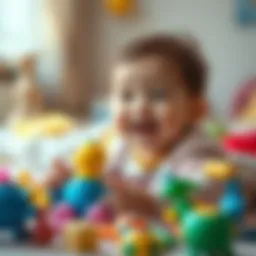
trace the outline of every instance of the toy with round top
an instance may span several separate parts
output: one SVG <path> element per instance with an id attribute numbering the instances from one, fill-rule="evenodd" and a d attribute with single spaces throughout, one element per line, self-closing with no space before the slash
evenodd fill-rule
<path id="1" fill-rule="evenodd" d="M 64 189 L 63 196 L 63 202 L 68 205 L 72 207 L 78 217 L 80 217 L 87 214 L 88 210 L 96 203 L 101 199 L 105 192 L 104 186 L 101 180 L 101 176 L 104 168 L 105 162 L 105 153 L 102 145 L 95 141 L 86 144 L 76 152 L 74 159 L 75 173 L 75 177 L 70 180 L 67 184 Z"/>
<path id="2" fill-rule="evenodd" d="M 9 175 L 7 171 L 2 171 L 0 174 L 0 209 L 1 207 L 0 214 L 0 229 L 7 229 L 11 231 L 14 235 L 17 240 L 21 240 L 27 238 L 28 234 L 25 228 L 25 223 L 30 216 L 32 207 L 29 202 L 29 199 L 23 189 L 22 189 L 17 185 L 10 180 Z"/>
<path id="3" fill-rule="evenodd" d="M 149 256 L 158 256 L 162 255 L 162 251 L 160 249 L 155 236 L 144 230 L 132 230 L 128 232 L 127 232 L 121 240 L 121 254 L 124 256 L 138 256 L 142 255 Z"/>
<path id="4" fill-rule="evenodd" d="M 231 162 L 227 161 L 219 160 L 213 160 L 208 162 L 207 162 L 205 166 L 205 170 L 207 174 L 211 179 L 221 181 L 225 183 L 225 188 L 224 193 L 220 201 L 220 208 L 222 211 L 224 213 L 236 222 L 240 222 L 245 214 L 246 208 L 246 202 L 243 193 L 236 166 L 234 166 Z"/>
<path id="5" fill-rule="evenodd" d="M 117 228 L 119 229 L 120 237 L 120 247 L 122 255 L 127 256 L 138 256 L 142 255 L 151 256 L 151 255 L 155 256 L 161 255 L 171 249 L 172 249 L 175 244 L 175 240 L 170 231 L 156 224 L 150 223 L 151 222 L 141 216 L 127 215 L 119 219 L 117 223 Z"/>
<path id="6" fill-rule="evenodd" d="M 65 246 L 68 251 L 75 253 L 84 253 L 89 252 L 94 253 L 97 251 L 98 245 L 98 238 L 96 230 L 91 224 L 83 222 L 84 221 L 71 221 L 64 227 L 63 236 L 63 241 Z"/>
<path id="7" fill-rule="evenodd" d="M 189 187 L 189 182 L 176 177 L 171 177 L 165 180 L 162 193 L 163 198 L 171 201 L 172 218 L 178 217 L 176 221 L 179 223 L 183 238 L 188 249 L 189 255 L 194 256 L 198 256 L 203 254 L 212 255 L 218 255 L 229 256 L 233 255 L 232 246 L 233 229 L 232 222 L 229 217 L 216 207 L 207 205 L 201 205 L 199 208 L 195 206 L 191 196 L 194 186 L 192 183 Z"/>

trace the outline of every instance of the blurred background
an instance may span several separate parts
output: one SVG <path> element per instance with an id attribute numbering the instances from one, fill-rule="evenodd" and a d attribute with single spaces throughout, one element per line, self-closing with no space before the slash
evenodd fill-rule
<path id="1" fill-rule="evenodd" d="M 75 149 L 88 139 L 102 133 L 111 120 L 106 94 L 108 86 L 110 69 L 117 55 L 124 46 L 135 39 L 155 33 L 178 33 L 191 35 L 199 40 L 211 68 L 208 95 L 211 102 L 211 110 L 205 123 L 207 132 L 221 143 L 222 134 L 234 135 L 241 132 L 239 139 L 243 140 L 243 131 L 252 131 L 252 136 L 245 139 L 253 142 L 254 148 L 236 148 L 234 156 L 254 178 L 256 167 L 256 57 L 256 0 L 101 0 L 0 0 L 0 169 L 7 168 L 16 174 L 25 170 L 40 178 L 50 171 L 54 162 L 59 159 L 69 162 Z M 255 179 L 252 179 L 255 194 Z M 252 218 L 255 227 L 255 212 Z"/>
<path id="2" fill-rule="evenodd" d="M 212 104 L 211 117 L 225 124 L 232 122 L 241 123 L 244 118 L 250 126 L 255 126 L 256 118 L 255 96 L 256 58 L 256 35 L 255 31 L 256 9 L 254 0 L 197 0 L 193 1 L 181 0 L 118 0 L 111 1 L 95 0 L 91 1 L 77 0 L 0 0 L 0 120 L 2 124 L 0 131 L 2 163 L 9 157 L 23 159 L 19 161 L 10 161 L 20 163 L 17 168 L 29 165 L 40 157 L 36 153 L 44 148 L 53 157 L 60 155 L 69 155 L 71 144 L 75 147 L 85 135 L 80 135 L 95 121 L 110 120 L 105 96 L 111 64 L 124 45 L 141 36 L 161 32 L 191 34 L 199 40 L 209 62 L 211 73 L 208 94 Z M 63 136 L 72 130 L 74 137 Z M 79 133 L 77 127 L 77 120 L 79 120 Z M 45 146 L 48 138 L 50 145 Z M 71 129 L 75 126 L 76 132 Z"/>
<path id="3" fill-rule="evenodd" d="M 11 76 L 6 83 L 1 82 L 1 116 L 7 114 L 5 109 L 9 109 L 11 103 L 7 99 L 8 90 L 11 86 L 12 75 L 5 74 L 4 68 L 8 74 L 14 66 L 16 72 L 20 73 L 20 60 L 33 55 L 36 59 L 36 81 L 49 106 L 65 107 L 67 111 L 88 113 L 90 103 L 97 97 L 102 96 L 107 85 L 109 68 L 113 60 L 122 47 L 133 39 L 141 36 L 159 32 L 172 32 L 187 33 L 196 37 L 201 43 L 211 67 L 211 76 L 209 94 L 215 113 L 222 118 L 229 117 L 232 100 L 239 86 L 247 79 L 255 74 L 256 44 L 256 38 L 255 27 L 243 24 L 237 12 L 239 1 L 229 0 L 206 1 L 202 0 L 191 1 L 181 0 L 142 0 L 136 1 L 136 10 L 128 15 L 118 16 L 113 13 L 105 6 L 104 1 L 40 0 L 0 0 L 0 53 L 1 73 L 1 80 L 6 76 Z"/>

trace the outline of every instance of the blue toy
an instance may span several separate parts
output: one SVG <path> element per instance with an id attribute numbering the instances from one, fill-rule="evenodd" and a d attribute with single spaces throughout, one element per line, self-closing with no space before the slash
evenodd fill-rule
<path id="1" fill-rule="evenodd" d="M 225 189 L 224 194 L 220 201 L 219 206 L 223 213 L 224 213 L 234 221 L 237 223 L 241 222 L 245 213 L 246 209 L 246 201 L 242 191 L 241 181 L 239 179 L 236 168 L 232 163 L 228 162 L 215 160 L 207 163 L 205 167 L 205 170 L 208 176 L 213 179 L 218 181 L 225 182 Z"/>
<path id="2" fill-rule="evenodd" d="M 242 220 L 246 209 L 246 204 L 243 193 L 242 194 L 241 184 L 239 180 L 237 179 L 232 179 L 229 181 L 227 181 L 227 183 L 222 200 L 220 202 L 220 207 L 224 213 L 233 219 L 234 221 L 239 222 Z"/>
<path id="3" fill-rule="evenodd" d="M 14 238 L 17 240 L 22 240 L 27 238 L 28 234 L 25 229 L 24 225 L 29 216 L 32 212 L 32 208 L 29 203 L 28 197 L 24 191 L 24 190 L 20 188 L 15 184 L 9 180 L 10 181 L 4 180 L 0 180 L 0 229 L 6 230 L 7 229 L 13 232 Z"/>
<path id="4" fill-rule="evenodd" d="M 105 192 L 104 186 L 100 178 L 101 177 L 105 162 L 105 156 L 104 151 L 102 147 L 99 143 L 95 142 L 85 144 L 75 155 L 74 163 L 76 170 L 75 177 L 68 182 L 64 189 L 63 194 L 63 199 L 64 203 L 72 207 L 76 213 L 78 217 L 80 217 L 87 214 L 88 210 L 96 203 L 101 199 Z"/>
<path id="5" fill-rule="evenodd" d="M 104 189 L 102 184 L 100 181 L 96 180 L 87 180 L 79 178 L 75 178 L 69 182 L 66 187 L 64 191 L 64 202 L 72 207 L 76 214 L 81 217 L 82 216 L 87 213 L 90 208 L 91 207 L 101 198 L 104 193 Z"/>

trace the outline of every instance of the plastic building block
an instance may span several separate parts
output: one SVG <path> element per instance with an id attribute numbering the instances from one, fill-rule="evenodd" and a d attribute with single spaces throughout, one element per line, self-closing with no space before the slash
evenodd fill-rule
<path id="1" fill-rule="evenodd" d="M 98 245 L 98 238 L 96 230 L 93 226 L 88 223 L 87 223 L 80 221 L 72 221 L 66 225 L 63 232 L 63 236 L 64 244 L 67 250 L 74 253 L 86 253 L 90 252 L 94 253 L 97 251 Z"/>

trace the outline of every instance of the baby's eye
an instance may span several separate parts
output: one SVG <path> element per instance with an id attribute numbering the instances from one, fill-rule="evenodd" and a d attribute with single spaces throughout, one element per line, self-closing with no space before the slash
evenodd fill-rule
<path id="1" fill-rule="evenodd" d="M 167 91 L 163 88 L 153 88 L 155 89 L 151 89 L 149 92 L 149 98 L 154 101 L 161 101 L 166 100 L 167 96 Z"/>
<path id="2" fill-rule="evenodd" d="M 129 102 L 133 100 L 134 98 L 134 93 L 132 91 L 128 90 L 127 91 L 123 91 L 121 94 L 121 97 L 122 101 L 127 102 Z"/>

